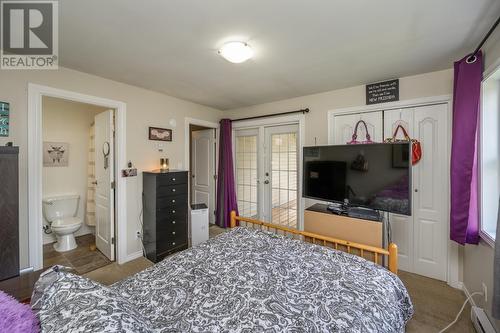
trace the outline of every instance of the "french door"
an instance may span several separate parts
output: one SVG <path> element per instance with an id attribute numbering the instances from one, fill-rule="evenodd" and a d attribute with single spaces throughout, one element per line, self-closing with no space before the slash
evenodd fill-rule
<path id="1" fill-rule="evenodd" d="M 299 195 L 298 188 L 299 166 L 299 129 L 297 125 L 266 126 L 252 129 L 235 130 L 235 172 L 238 206 L 240 215 L 260 219 L 275 224 L 296 228 L 298 223 L 298 209 Z"/>

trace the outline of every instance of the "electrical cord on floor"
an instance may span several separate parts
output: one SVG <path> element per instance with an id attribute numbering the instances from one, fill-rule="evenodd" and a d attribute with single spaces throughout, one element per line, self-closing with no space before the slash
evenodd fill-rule
<path id="1" fill-rule="evenodd" d="M 460 310 L 453 321 L 447 326 L 441 330 L 440 329 L 439 333 L 443 333 L 444 332 L 447 330 L 457 322 L 467 303 L 472 300 L 473 296 L 478 295 L 484 295 L 483 292 L 473 292 L 465 301 L 462 306 Z"/>

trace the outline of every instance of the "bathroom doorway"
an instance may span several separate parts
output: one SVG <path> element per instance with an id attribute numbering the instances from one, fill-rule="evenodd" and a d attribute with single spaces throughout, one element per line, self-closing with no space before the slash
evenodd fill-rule
<path id="1" fill-rule="evenodd" d="M 41 112 L 42 124 L 42 156 L 43 160 L 42 179 L 43 247 L 43 269 L 58 264 L 71 267 L 80 275 L 109 264 L 115 260 L 115 168 L 115 148 L 114 137 L 115 111 L 109 108 L 52 97 L 43 96 Z"/>

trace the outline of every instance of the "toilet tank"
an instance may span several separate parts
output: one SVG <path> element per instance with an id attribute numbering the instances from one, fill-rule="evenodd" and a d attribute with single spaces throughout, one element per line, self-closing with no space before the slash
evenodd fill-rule
<path id="1" fill-rule="evenodd" d="M 71 217 L 76 216 L 78 208 L 79 202 L 79 195 L 63 195 L 61 196 L 57 196 L 47 197 L 43 199 L 43 213 L 45 218 L 48 222 L 52 222 L 56 219 L 67 217 Z"/>

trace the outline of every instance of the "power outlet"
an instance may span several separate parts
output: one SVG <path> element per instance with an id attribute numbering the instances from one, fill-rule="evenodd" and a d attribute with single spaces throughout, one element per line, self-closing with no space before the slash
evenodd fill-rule
<path id="1" fill-rule="evenodd" d="M 482 288 L 484 296 L 485 303 L 487 303 L 487 295 L 488 295 L 487 291 L 487 287 L 485 283 L 483 281 L 482 284 Z"/>

